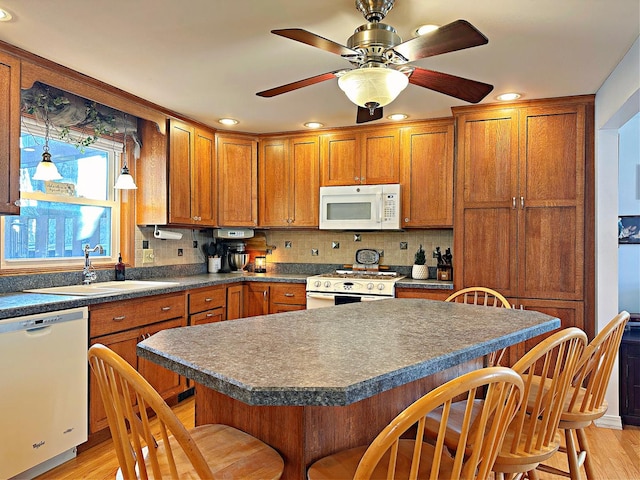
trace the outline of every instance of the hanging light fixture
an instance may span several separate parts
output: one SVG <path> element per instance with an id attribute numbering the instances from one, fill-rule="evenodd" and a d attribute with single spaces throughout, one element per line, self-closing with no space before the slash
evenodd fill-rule
<path id="1" fill-rule="evenodd" d="M 126 117 L 126 114 L 124 117 L 125 130 L 124 128 L 123 153 L 122 152 L 123 161 L 123 165 L 120 174 L 114 186 L 114 189 L 125 190 L 133 190 L 137 189 L 135 182 L 129 171 L 127 164 L 126 144 L 127 142 Z"/>
<path id="2" fill-rule="evenodd" d="M 34 174 L 33 179 L 36 180 L 49 181 L 58 180 L 62 178 L 56 166 L 51 160 L 51 155 L 49 152 L 49 147 L 48 143 L 49 139 L 49 121 L 46 109 L 44 109 L 45 131 L 45 142 L 43 148 L 42 160 L 39 163 Z"/>
<path id="3" fill-rule="evenodd" d="M 346 94 L 350 101 L 362 107 L 367 108 L 373 113 L 376 108 L 385 106 L 390 103 L 405 89 L 408 84 L 408 77 L 400 71 L 382 65 L 370 64 L 369 65 L 349 71 L 342 75 L 338 79 L 338 85 Z"/>

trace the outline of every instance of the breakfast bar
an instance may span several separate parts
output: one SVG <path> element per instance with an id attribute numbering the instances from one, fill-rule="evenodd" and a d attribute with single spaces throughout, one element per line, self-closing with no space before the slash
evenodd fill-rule
<path id="1" fill-rule="evenodd" d="M 196 424 L 221 423 L 232 425 L 256 436 L 277 449 L 285 460 L 284 478 L 305 478 L 306 467 L 316 459 L 341 449 L 370 442 L 380 430 L 404 408 L 436 386 L 467 371 L 481 367 L 483 355 L 553 330 L 560 326 L 560 320 L 538 312 L 477 306 L 418 299 L 390 299 L 374 302 L 360 303 L 164 330 L 138 344 L 138 355 L 187 377 L 196 383 Z"/>

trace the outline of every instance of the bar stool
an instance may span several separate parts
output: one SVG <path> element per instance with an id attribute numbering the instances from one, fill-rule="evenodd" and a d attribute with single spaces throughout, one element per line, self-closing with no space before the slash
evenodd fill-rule
<path id="1" fill-rule="evenodd" d="M 537 468 L 541 471 L 567 476 L 575 480 L 580 479 L 580 466 L 584 465 L 588 480 L 595 480 L 596 476 L 592 463 L 585 430 L 591 423 L 604 415 L 608 407 L 605 396 L 625 327 L 631 315 L 627 312 L 622 311 L 607 324 L 590 343 L 585 350 L 578 367 L 578 372 L 575 377 L 568 395 L 560 418 L 559 429 L 564 431 L 566 447 L 559 450 L 566 452 L 568 458 L 569 472 L 563 471 L 553 467 L 542 464 Z"/>
<path id="2" fill-rule="evenodd" d="M 487 478 L 499 449 L 510 421 L 521 403 L 524 385 L 519 375 L 505 367 L 492 367 L 474 371 L 454 379 L 429 392 L 404 410 L 375 438 L 371 444 L 341 451 L 316 461 L 308 469 L 308 480 L 390 478 L 446 478 L 450 479 L 467 478 Z M 462 425 L 459 450 L 448 451 L 444 444 L 444 432 L 432 445 L 424 442 L 425 414 L 440 407 L 445 422 L 453 401 L 459 399 L 461 395 L 467 400 L 462 400 L 467 414 Z M 475 422 L 471 424 L 471 413 L 477 393 L 486 388 L 487 393 L 485 402 Z M 464 455 L 467 443 L 473 446 L 475 452 L 469 456 Z"/>
<path id="3" fill-rule="evenodd" d="M 90 365 L 96 375 L 120 467 L 117 477 L 121 474 L 123 479 L 198 478 L 280 479 L 284 468 L 283 459 L 274 449 L 252 436 L 226 425 L 202 425 L 188 431 L 157 392 L 130 364 L 104 345 L 95 344 L 89 348 L 88 357 Z M 156 414 L 159 434 L 154 435 L 150 423 L 151 412 Z"/>
<path id="4" fill-rule="evenodd" d="M 586 334 L 578 328 L 572 327 L 560 331 L 547 338 L 527 353 L 513 366 L 513 370 L 521 376 L 525 386 L 523 403 L 509 427 L 502 447 L 492 468 L 498 478 L 504 478 L 505 474 L 528 473 L 529 478 L 537 478 L 535 470 L 538 465 L 552 456 L 559 449 L 561 438 L 558 429 L 562 408 L 587 340 Z M 462 403 L 454 403 L 451 408 L 450 418 L 446 426 L 445 443 L 450 448 L 457 448 L 461 440 L 461 429 L 467 415 L 467 406 Z M 427 415 L 426 426 L 427 432 L 434 438 L 438 437 L 443 427 L 439 410 Z M 475 400 L 472 418 L 477 418 L 486 400 Z M 533 388 L 535 376 L 547 379 L 546 389 Z M 467 444 L 467 455 L 474 454 L 474 446 Z"/>

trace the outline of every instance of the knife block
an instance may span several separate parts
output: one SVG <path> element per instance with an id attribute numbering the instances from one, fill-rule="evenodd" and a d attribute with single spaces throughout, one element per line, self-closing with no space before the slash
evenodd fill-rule
<path id="1" fill-rule="evenodd" d="M 443 281 L 452 281 L 453 279 L 453 270 L 451 265 L 438 265 L 437 270 L 437 279 Z"/>

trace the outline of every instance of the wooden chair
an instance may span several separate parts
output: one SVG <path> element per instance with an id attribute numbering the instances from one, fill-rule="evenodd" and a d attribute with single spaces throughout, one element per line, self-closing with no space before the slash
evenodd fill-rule
<path id="1" fill-rule="evenodd" d="M 559 449 L 561 438 L 558 429 L 562 408 L 587 340 L 586 334 L 579 329 L 572 327 L 558 332 L 544 340 L 526 354 L 513 366 L 513 370 L 521 376 L 524 382 L 524 396 L 525 400 L 508 429 L 503 445 L 497 456 L 493 469 L 498 478 L 504 478 L 505 474 L 527 473 L 530 478 L 537 478 L 535 470 L 538 465 L 552 456 Z M 451 448 L 458 448 L 461 438 L 462 426 L 466 420 L 466 411 L 468 407 L 463 403 L 456 403 L 452 405 L 446 429 L 445 444 Z M 443 426 L 440 417 L 441 412 L 435 411 L 427 417 L 426 430 L 432 437 L 439 437 Z M 547 389 L 532 388 L 536 376 L 547 378 Z M 483 407 L 485 400 L 476 400 L 472 417 L 476 419 Z M 475 447 L 467 443 L 467 454 L 472 455 Z"/>
<path id="2" fill-rule="evenodd" d="M 521 378 L 513 371 L 505 367 L 492 367 L 474 371 L 452 380 L 431 391 L 401 412 L 373 441 L 369 446 L 362 446 L 339 452 L 316 461 L 308 469 L 308 480 L 388 478 L 414 479 L 419 478 L 485 478 L 489 475 L 496 455 L 499 450 L 508 426 L 521 402 L 523 385 Z M 446 415 L 449 411 L 453 400 L 462 395 L 465 399 L 466 415 L 461 434 L 461 445 L 470 444 L 474 446 L 474 454 L 466 457 L 463 449 L 451 453 L 444 445 L 444 434 L 433 445 L 423 442 L 425 414 L 439 407 Z M 472 429 L 470 418 L 476 392 L 487 389 L 487 400 Z"/>
<path id="3" fill-rule="evenodd" d="M 152 386 L 130 365 L 113 351 L 101 344 L 94 344 L 89 350 L 88 356 L 91 367 L 96 375 L 100 391 L 105 407 L 122 475 L 124 479 L 196 478 L 279 479 L 285 467 L 282 458 L 275 450 L 254 437 L 234 428 L 224 425 L 203 425 L 188 431 Z M 155 413 L 160 433 L 154 437 L 150 427 L 150 415 Z"/>
<path id="4" fill-rule="evenodd" d="M 462 303 L 485 306 L 506 308 L 510 309 L 511 305 L 505 297 L 498 292 L 489 288 L 483 287 L 469 287 L 460 290 L 449 296 L 445 301 L 450 302 Z M 505 348 L 491 353 L 487 357 L 487 366 L 496 366 L 500 365 L 508 348 Z"/>
<path id="5" fill-rule="evenodd" d="M 593 421 L 603 416 L 608 408 L 605 396 L 625 327 L 630 317 L 629 312 L 623 311 L 614 317 L 598 334 L 586 348 L 578 367 L 578 372 L 575 377 L 565 403 L 560 419 L 559 428 L 564 431 L 566 447 L 561 449 L 566 452 L 568 458 L 569 472 L 564 471 L 545 465 L 539 465 L 539 470 L 560 475 L 568 476 L 575 480 L 580 478 L 580 468 L 583 463 L 588 480 L 596 480 L 596 475 L 593 467 L 585 430 Z"/>

